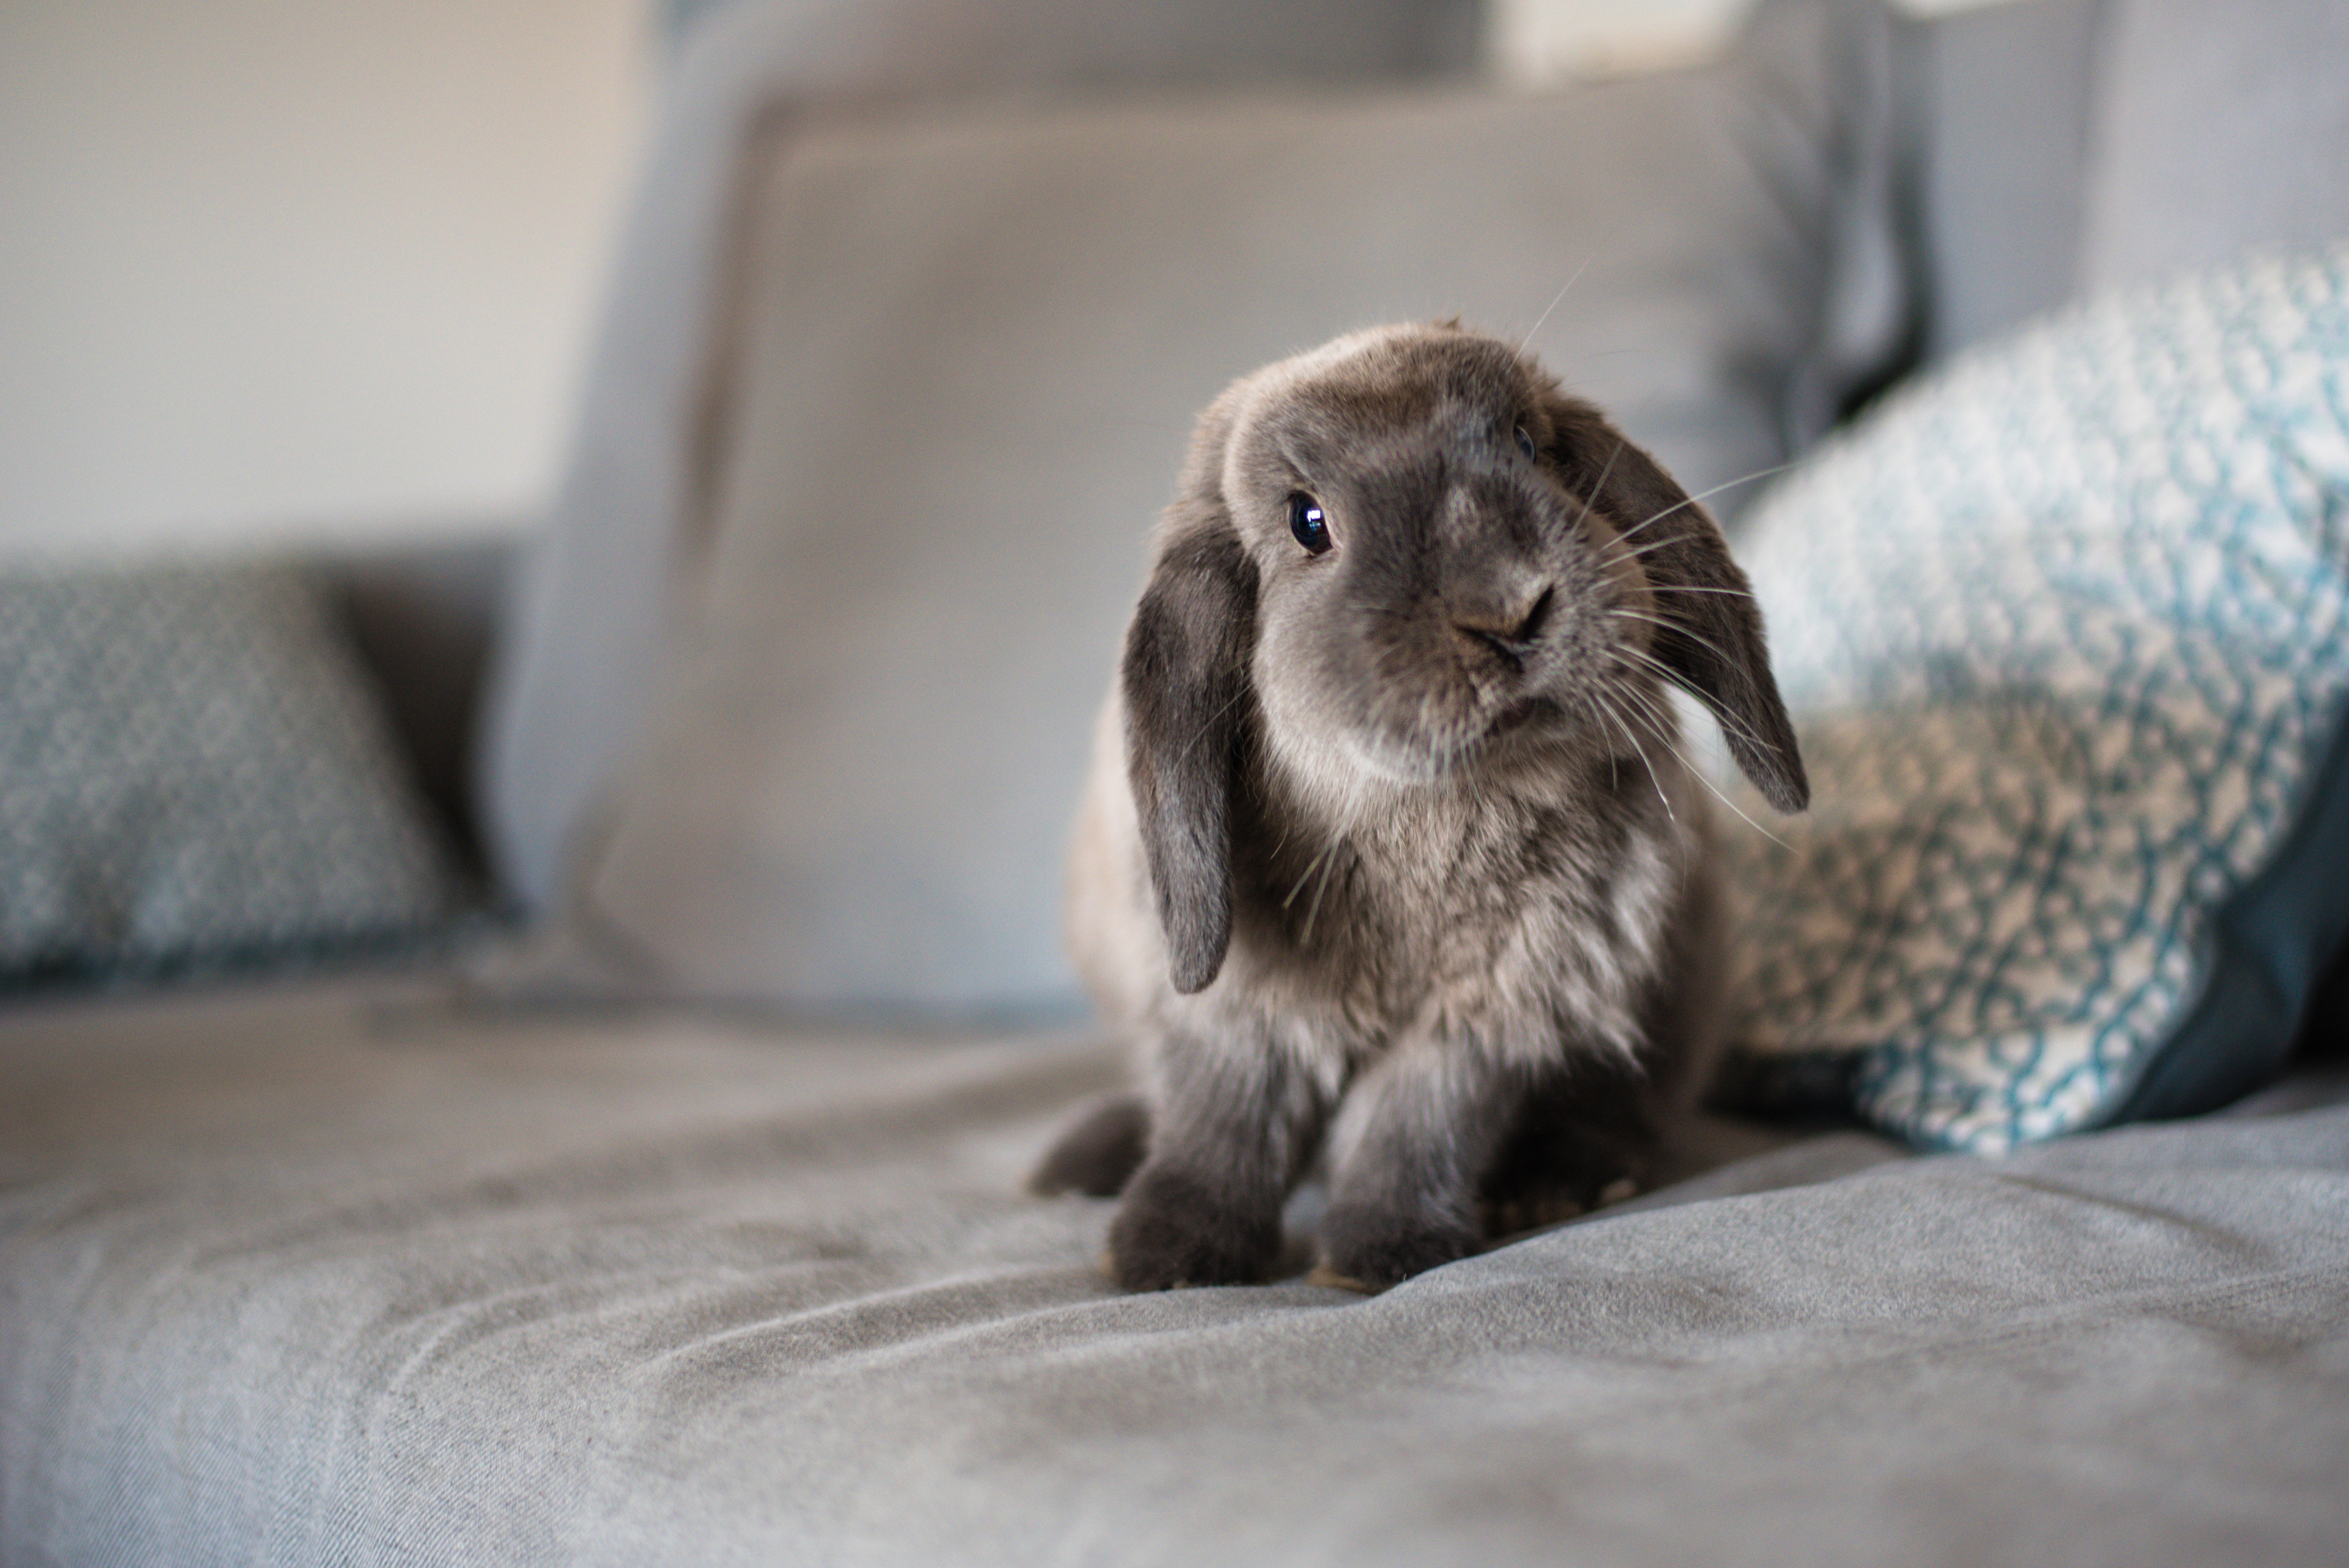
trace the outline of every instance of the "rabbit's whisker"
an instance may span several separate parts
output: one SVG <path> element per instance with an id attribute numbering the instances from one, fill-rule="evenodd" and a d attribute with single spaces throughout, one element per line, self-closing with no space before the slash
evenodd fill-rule
<path id="1" fill-rule="evenodd" d="M 1657 550 L 1689 542 L 1700 535 L 1679 535 L 1664 539 L 1651 541 L 1635 547 L 1624 548 L 1618 543 L 1614 547 L 1614 552 L 1609 560 L 1616 563 L 1636 559 Z"/>
<path id="2" fill-rule="evenodd" d="M 1682 763 L 1683 769 L 1733 814 L 1755 831 L 1782 848 L 1792 849 L 1789 845 L 1744 812 L 1675 745 L 1664 741 L 1665 747 Z"/>
<path id="3" fill-rule="evenodd" d="M 1649 585 L 1651 592 L 1663 593 L 1670 592 L 1678 593 L 1717 594 L 1741 597 L 1752 600 L 1757 597 L 1748 590 L 1731 587 L 1692 585 L 1676 585 L 1656 584 L 1652 582 Z"/>
<path id="4" fill-rule="evenodd" d="M 1587 269 L 1595 256 L 1595 250 L 1588 253 L 1581 263 L 1515 347 L 1520 355 Z"/>
<path id="5" fill-rule="evenodd" d="M 1671 732 L 1661 729 L 1660 720 L 1660 729 L 1655 738 L 1682 763 L 1683 768 L 1743 821 L 1782 847 L 1791 847 L 1746 814 L 1712 782 L 1703 770 L 1696 766 L 1671 738 Z M 1629 699 L 1633 693 L 1628 686 L 1611 682 L 1602 689 Z"/>
<path id="6" fill-rule="evenodd" d="M 1692 774 L 1729 810 L 1750 827 L 1782 848 L 1791 850 L 1792 846 L 1741 809 L 1707 777 L 1702 771 L 1689 763 L 1684 756 L 1681 760 Z"/>
<path id="7" fill-rule="evenodd" d="M 1644 677 L 1633 672 L 1630 678 L 1617 677 L 1609 682 L 1616 695 L 1632 707 L 1629 709 L 1660 738 L 1669 738 L 1677 732 L 1677 721 L 1668 707 L 1662 706 L 1660 695 L 1650 687 L 1639 683 Z"/>
<path id="8" fill-rule="evenodd" d="M 1282 900 L 1282 907 L 1285 911 L 1293 906 L 1325 858 L 1331 853 L 1331 845 L 1326 845 L 1313 852 L 1298 879 Z"/>
<path id="9" fill-rule="evenodd" d="M 1731 662 L 1727 655 L 1716 645 L 1681 622 L 1617 605 L 1607 611 L 1611 616 L 1636 620 L 1670 631 L 1711 652 L 1726 662 Z"/>
<path id="10" fill-rule="evenodd" d="M 1677 671 L 1644 649 L 1626 646 L 1615 648 L 1611 651 L 1636 659 L 1672 686 L 1697 701 L 1724 729 L 1733 729 L 1755 745 L 1775 753 L 1778 747 L 1760 735 L 1743 721 L 1724 708 L 1709 694 L 1691 684 Z"/>
<path id="11" fill-rule="evenodd" d="M 1331 882 L 1337 873 L 1339 851 L 1342 846 L 1342 840 L 1334 840 L 1329 850 L 1322 857 L 1320 874 L 1316 882 L 1312 899 L 1309 905 L 1299 938 L 1301 943 L 1309 941 L 1318 922 L 1318 918 Z"/>
<path id="12" fill-rule="evenodd" d="M 1624 684 L 1617 689 L 1617 695 L 1626 705 L 1626 710 L 1648 727 L 1653 738 L 1662 744 L 1672 745 L 1679 732 L 1676 717 L 1660 704 L 1660 696 L 1652 691 Z"/>
<path id="13" fill-rule="evenodd" d="M 1358 777 L 1349 782 L 1347 801 L 1335 811 L 1323 841 L 1308 858 L 1304 868 L 1282 901 L 1283 910 L 1292 908 L 1306 888 L 1334 858 L 1350 830 L 1355 813 L 1354 803 L 1361 788 L 1361 781 Z M 1311 917 L 1309 910 L 1306 928 L 1310 928 Z"/>
<path id="14" fill-rule="evenodd" d="M 1577 699 L 1594 733 L 1599 732 L 1602 726 L 1596 708 L 1592 701 L 1586 693 L 1576 692 Z M 1609 784 L 1610 791 L 1620 787 L 1616 764 L 1618 760 L 1611 747 L 1607 749 L 1610 771 Z"/>
<path id="15" fill-rule="evenodd" d="M 1284 910 L 1292 907 L 1322 863 L 1332 852 L 1340 836 L 1334 828 L 1330 837 L 1309 857 L 1305 867 L 1282 901 Z"/>
<path id="16" fill-rule="evenodd" d="M 1202 725 L 1192 738 L 1185 751 L 1185 756 L 1217 734 L 1221 722 L 1247 699 L 1250 689 L 1247 682 L 1242 682 L 1239 689 Z"/>
<path id="17" fill-rule="evenodd" d="M 1587 525 L 1591 514 L 1596 497 L 1603 489 L 1613 466 L 1627 442 L 1625 439 L 1619 437 L 1588 493 L 1581 498 L 1582 512 L 1577 527 Z"/>
<path id="18" fill-rule="evenodd" d="M 1677 823 L 1677 817 L 1657 775 L 1652 763 L 1621 714 L 1606 699 L 1617 694 L 1614 683 L 1609 682 L 1596 688 L 1600 700 L 1600 710 L 1611 720 L 1640 758 L 1649 774 L 1653 787 L 1669 820 Z"/>
<path id="19" fill-rule="evenodd" d="M 1622 539 L 1628 539 L 1651 524 L 1682 509 L 1698 504 L 1728 489 L 1778 474 L 1793 468 L 1795 464 L 1790 462 L 1767 467 L 1720 483 L 1695 494 L 1687 496 L 1618 535 Z"/>

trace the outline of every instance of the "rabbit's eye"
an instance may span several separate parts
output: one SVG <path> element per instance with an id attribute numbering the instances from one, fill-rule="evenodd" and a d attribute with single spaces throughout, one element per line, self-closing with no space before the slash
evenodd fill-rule
<path id="1" fill-rule="evenodd" d="M 1310 496 L 1299 493 L 1288 497 L 1289 525 L 1293 536 L 1310 555 L 1319 556 L 1330 550 L 1332 544 L 1322 506 Z"/>
<path id="2" fill-rule="evenodd" d="M 1516 442 L 1522 454 L 1529 461 L 1535 460 L 1537 454 L 1535 442 L 1524 426 L 1520 424 L 1515 428 L 1514 434 Z"/>

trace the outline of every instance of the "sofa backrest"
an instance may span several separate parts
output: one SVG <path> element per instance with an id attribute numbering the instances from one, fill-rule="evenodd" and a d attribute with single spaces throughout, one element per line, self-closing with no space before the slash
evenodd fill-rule
<path id="1" fill-rule="evenodd" d="M 486 705 L 477 796 L 500 881 L 527 906 L 544 906 L 561 881 L 567 845 L 639 732 L 667 619 L 673 566 L 708 516 L 737 320 L 732 285 L 743 260 L 746 202 L 762 154 L 799 117 L 832 109 L 1006 92 L 1087 93 L 1285 81 L 1320 85 L 1462 74 L 1475 58 L 1475 0 L 1316 0 L 1272 6 L 1238 0 L 1195 5 L 1098 6 L 1064 0 L 734 0 L 700 9 L 680 39 L 664 114 L 616 266 L 606 327 L 593 354 L 569 471 L 550 530 L 533 546 L 505 615 Z"/>
<path id="2" fill-rule="evenodd" d="M 681 559 L 705 544 L 730 420 L 722 405 L 742 321 L 728 290 L 740 271 L 749 191 L 763 157 L 818 102 L 957 94 L 1012 80 L 1047 88 L 1212 78 L 1216 7 L 1178 37 L 1153 40 L 1129 27 L 1107 45 L 1056 27 L 1066 16 L 1038 0 L 1009 7 L 1000 24 L 975 23 L 931 0 L 860 7 L 729 0 L 690 31 L 678 64 L 676 98 L 644 181 L 557 519 L 517 578 L 476 763 L 487 839 L 508 893 L 543 908 L 565 881 L 564 849 L 639 737 Z M 1953 352 L 2158 255 L 2153 236 L 2194 234 L 2230 249 L 2333 221 L 2296 202 L 2298 190 L 2338 171 L 2308 138 L 2338 119 L 2346 74 L 2321 44 L 2343 10 L 2331 0 L 2018 0 L 1909 25 L 1894 60 L 1896 112 L 1906 131 L 1906 166 L 1875 193 L 1905 222 L 1910 244 L 1888 306 L 1912 310 L 1913 348 L 1926 358 Z M 1351 12 L 1381 37 L 1350 40 L 1332 75 L 1457 68 L 1457 30 L 1430 11 L 1388 5 Z M 2190 77 L 2202 99 L 2257 94 L 2298 107 L 2232 120 L 2207 144 L 2258 180 L 2202 167 L 2192 201 L 2167 194 L 2162 151 L 2220 113 L 2165 98 Z M 1244 61 L 1293 76 L 1338 6 L 1289 7 L 1298 36 L 1256 46 Z M 1821 0 L 1810 8 L 1851 38 L 1883 22 L 1878 0 Z M 2259 198 L 2228 204 L 2206 197 L 2232 182 Z"/>
<path id="3" fill-rule="evenodd" d="M 1909 29 L 1902 90 L 1913 154 L 1909 184 L 1927 358 L 1943 357 L 2081 295 L 2220 263 L 2253 245 L 2309 245 L 2349 231 L 2349 6 L 2335 0 L 2017 0 L 1938 16 Z"/>

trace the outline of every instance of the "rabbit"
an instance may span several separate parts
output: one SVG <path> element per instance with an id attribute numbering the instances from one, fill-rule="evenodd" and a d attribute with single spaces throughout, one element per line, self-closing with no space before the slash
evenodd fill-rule
<path id="1" fill-rule="evenodd" d="M 1083 1113 L 1034 1173 L 1033 1190 L 1120 1194 L 1103 1266 L 1131 1291 L 1264 1281 L 1282 1260 L 1284 1199 L 1320 1157 L 1330 1178 L 1313 1279 L 1372 1293 L 1473 1251 L 1529 1213 L 1619 1197 L 1652 1150 L 1659 1116 L 1702 1084 L 1718 1012 L 1720 947 L 1701 784 L 1682 760 L 1668 687 L 1684 689 L 1713 711 L 1734 761 L 1777 811 L 1803 810 L 1809 784 L 1766 655 L 1762 618 L 1715 523 L 1654 461 L 1520 349 L 1451 322 L 1366 329 L 1238 379 L 1200 417 L 1099 724 L 1073 836 L 1068 914 L 1071 957 L 1101 1011 L 1145 1049 L 1145 1088 Z"/>

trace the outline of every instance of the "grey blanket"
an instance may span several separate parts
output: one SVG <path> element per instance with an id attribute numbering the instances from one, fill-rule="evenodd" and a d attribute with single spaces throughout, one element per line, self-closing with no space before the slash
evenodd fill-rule
<path id="1" fill-rule="evenodd" d="M 2349 1546 L 2349 1109 L 2318 1108 L 2092 1136 L 2000 1161 L 1901 1158 L 1849 1134 L 1792 1146 L 1363 1299 L 1299 1283 L 1126 1298 L 1093 1272 L 1108 1206 L 1022 1197 L 1019 1179 L 1071 1101 L 1116 1079 L 1115 1051 L 1085 1038 L 927 1041 L 813 1037 L 680 1020 L 468 1021 L 431 1002 L 327 990 L 72 1008 L 0 1020 L 0 1563 L 2332 1563 Z"/>

